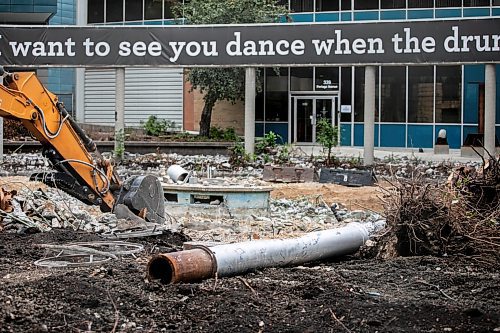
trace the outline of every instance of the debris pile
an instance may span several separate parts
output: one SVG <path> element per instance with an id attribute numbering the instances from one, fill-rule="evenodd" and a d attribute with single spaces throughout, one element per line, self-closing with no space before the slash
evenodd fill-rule
<path id="1" fill-rule="evenodd" d="M 494 263 L 500 259 L 500 164 L 499 158 L 492 158 L 480 168 L 460 167 L 453 170 L 447 183 L 433 184 L 421 178 L 416 178 L 412 180 L 402 180 L 395 184 L 393 189 L 388 191 L 385 202 L 386 206 L 387 224 L 391 229 L 379 238 L 377 246 L 378 256 L 385 258 L 399 255 L 403 256 L 420 255 L 434 255 L 438 256 L 458 254 L 472 256 L 481 256 L 480 261 Z"/>
<path id="2" fill-rule="evenodd" d="M 126 219 L 120 219 L 114 214 L 101 212 L 97 206 L 89 206 L 70 196 L 61 190 L 50 188 L 32 190 L 26 187 L 18 192 L 2 190 L 2 207 L 0 211 L 0 229 L 5 232 L 22 233 L 44 232 L 56 228 L 68 228 L 98 233 L 111 238 L 121 238 L 120 235 L 125 233 L 132 237 L 131 231 L 145 231 L 144 227 Z M 168 226 L 156 226 L 155 231 L 147 230 L 148 233 L 154 234 L 161 233 Z"/>

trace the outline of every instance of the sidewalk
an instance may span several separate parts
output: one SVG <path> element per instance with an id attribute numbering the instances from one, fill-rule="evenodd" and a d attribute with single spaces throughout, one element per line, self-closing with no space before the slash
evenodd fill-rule
<path id="1" fill-rule="evenodd" d="M 452 162 L 460 162 L 464 163 L 469 162 L 480 162 L 481 160 L 480 156 L 474 157 L 461 157 L 460 153 L 460 149 L 450 149 L 450 154 L 443 154 L 435 155 L 432 148 L 426 148 L 422 154 L 416 148 L 375 148 L 374 153 L 375 159 L 379 159 L 381 160 L 394 158 L 395 159 L 400 158 L 405 156 L 410 159 L 416 159 L 437 162 L 447 161 Z M 342 157 L 363 158 L 363 147 L 336 147 L 332 149 L 332 155 Z M 305 154 L 317 156 L 323 155 L 323 147 L 320 145 L 293 145 L 294 148 L 302 150 Z"/>

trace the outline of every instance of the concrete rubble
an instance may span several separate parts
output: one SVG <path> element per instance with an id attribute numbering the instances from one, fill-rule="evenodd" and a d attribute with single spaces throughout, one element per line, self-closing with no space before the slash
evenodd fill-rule
<path id="1" fill-rule="evenodd" d="M 232 235 L 233 239 L 247 240 L 251 238 L 271 237 L 329 229 L 349 222 L 360 221 L 376 223 L 384 221 L 383 217 L 376 212 L 358 210 L 350 211 L 339 204 L 328 205 L 321 196 L 292 200 L 288 199 L 270 200 L 268 216 L 250 215 L 245 219 L 213 218 L 191 215 L 188 211 L 182 216 L 171 216 L 165 228 L 173 230 L 182 230 L 193 238 L 217 241 L 225 241 Z M 97 207 L 89 207 L 63 192 L 55 189 L 48 188 L 41 191 L 21 190 L 14 199 L 15 209 L 11 216 L 4 216 L 2 221 L 5 231 L 18 232 L 31 228 L 43 231 L 55 228 L 71 228 L 106 234 L 127 230 L 130 226 L 117 219 L 114 214 L 100 212 Z M 215 179 L 225 186 L 232 184 L 243 186 L 261 186 L 266 184 L 262 179 L 263 159 L 244 166 L 233 166 L 228 156 L 217 156 L 165 154 L 152 153 L 143 155 L 135 154 L 127 154 L 123 162 L 116 168 L 122 178 L 148 173 L 158 176 L 166 184 L 174 183 L 167 174 L 167 168 L 175 163 L 189 171 L 200 185 L 209 186 Z M 377 164 L 375 171 L 378 178 L 406 178 L 418 173 L 430 179 L 445 179 L 455 163 L 431 162 L 404 157 L 392 157 Z M 50 171 L 50 166 L 44 157 L 36 153 L 26 154 L 15 153 L 5 155 L 0 174 L 1 176 L 26 175 L 39 171 Z M 306 168 L 313 167 L 322 161 L 318 158 L 312 161 L 310 155 L 289 156 L 288 164 Z M 353 159 L 344 159 L 338 167 L 351 169 L 358 166 Z M 471 162 L 467 166 L 476 166 L 480 162 Z"/>

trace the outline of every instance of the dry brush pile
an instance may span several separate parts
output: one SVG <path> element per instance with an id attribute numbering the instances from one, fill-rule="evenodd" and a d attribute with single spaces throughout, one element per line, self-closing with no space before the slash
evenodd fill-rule
<path id="1" fill-rule="evenodd" d="M 381 258 L 387 258 L 397 256 L 430 255 L 467 255 L 486 263 L 495 265 L 500 263 L 500 161 L 498 157 L 484 162 L 481 168 L 463 167 L 453 169 L 447 182 L 439 184 L 430 182 L 423 177 L 401 180 L 387 191 L 384 199 L 387 222 L 389 229 L 377 238 L 376 255 Z"/>

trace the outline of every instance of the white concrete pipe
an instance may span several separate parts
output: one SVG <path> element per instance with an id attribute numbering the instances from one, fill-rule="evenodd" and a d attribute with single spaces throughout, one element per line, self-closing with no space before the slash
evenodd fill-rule
<path id="1" fill-rule="evenodd" d="M 178 165 L 171 165 L 167 170 L 167 174 L 174 183 L 183 182 L 187 181 L 187 178 L 189 174 L 189 172 L 180 166 Z"/>
<path id="2" fill-rule="evenodd" d="M 297 265 L 304 263 L 352 253 L 356 252 L 369 238 L 369 233 L 366 227 L 361 223 L 353 222 L 344 227 L 322 231 L 310 233 L 298 238 L 284 239 L 260 240 L 206 247 L 201 246 L 192 250 L 156 255 L 148 262 L 148 275 L 151 280 L 160 279 L 164 283 L 171 283 L 196 281 L 215 276 L 221 277 L 242 274 L 254 269 L 270 267 L 277 267 Z"/>

